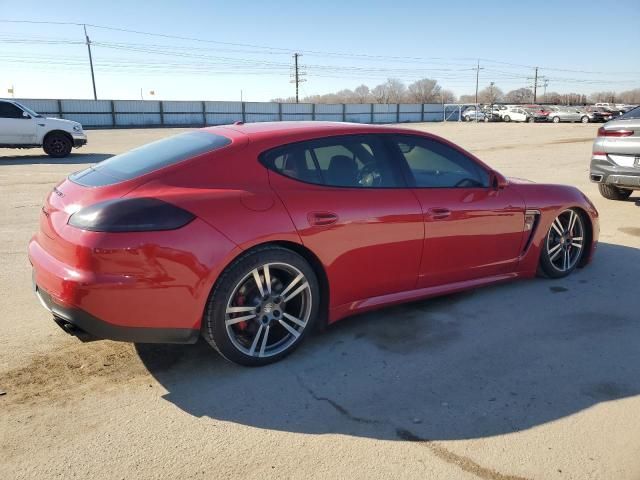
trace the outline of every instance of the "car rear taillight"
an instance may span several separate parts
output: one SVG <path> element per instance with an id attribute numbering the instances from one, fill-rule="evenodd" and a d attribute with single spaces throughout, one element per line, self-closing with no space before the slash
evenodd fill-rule
<path id="1" fill-rule="evenodd" d="M 69 225 L 80 229 L 98 232 L 133 232 L 171 230 L 177 229 L 191 222 L 196 216 L 174 205 L 155 198 L 120 198 L 113 200 L 103 201 L 81 209 L 70 217 L 68 221 Z"/>
<path id="2" fill-rule="evenodd" d="M 605 129 L 605 127 L 599 127 L 597 137 L 625 137 L 632 136 L 635 132 L 632 130 L 621 129 L 619 130 Z"/>

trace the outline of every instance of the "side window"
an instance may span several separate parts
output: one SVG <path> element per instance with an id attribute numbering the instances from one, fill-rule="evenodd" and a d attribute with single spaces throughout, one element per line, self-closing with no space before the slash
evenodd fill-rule
<path id="1" fill-rule="evenodd" d="M 0 102 L 0 118 L 23 118 L 23 111 L 19 108 L 13 104 L 8 102 Z"/>
<path id="2" fill-rule="evenodd" d="M 283 146 L 262 155 L 261 160 L 268 168 L 289 177 L 305 182 L 330 186 L 360 188 L 390 188 L 404 186 L 392 164 L 392 160 L 381 140 L 373 135 L 358 135 L 327 138 Z"/>
<path id="3" fill-rule="evenodd" d="M 415 181 L 415 186 L 419 188 L 485 188 L 489 186 L 489 173 L 470 158 L 455 149 L 435 140 L 411 136 L 396 136 L 394 140 L 407 163 Z"/>

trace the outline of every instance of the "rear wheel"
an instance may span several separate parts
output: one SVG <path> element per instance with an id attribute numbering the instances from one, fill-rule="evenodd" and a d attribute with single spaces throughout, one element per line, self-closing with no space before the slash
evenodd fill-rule
<path id="1" fill-rule="evenodd" d="M 527 122 L 529 123 L 533 123 L 535 122 L 535 118 L 532 116 L 530 117 L 528 117 Z"/>
<path id="2" fill-rule="evenodd" d="M 510 116 L 509 115 L 505 115 L 503 118 L 504 121 L 506 122 L 510 122 L 511 120 Z"/>
<path id="3" fill-rule="evenodd" d="M 589 123 L 589 117 L 585 115 L 586 116 L 582 116 L 580 121 L 584 124 Z"/>
<path id="4" fill-rule="evenodd" d="M 72 142 L 66 134 L 54 132 L 46 136 L 43 143 L 43 149 L 48 155 L 54 158 L 61 158 L 69 155 L 73 147 Z"/>
<path id="5" fill-rule="evenodd" d="M 554 116 L 552 119 L 553 124 L 554 123 L 558 123 L 560 122 L 560 118 L 558 116 Z"/>
<path id="6" fill-rule="evenodd" d="M 293 351 L 312 329 L 318 313 L 320 303 L 318 282 L 314 271 L 302 257 L 296 253 L 278 246 L 267 246 L 253 251 L 237 259 L 221 276 L 210 297 L 203 320 L 203 336 L 223 357 L 232 362 L 248 366 L 261 366 L 280 360 Z"/>
<path id="7" fill-rule="evenodd" d="M 608 199 L 613 200 L 625 200 L 629 198 L 633 190 L 626 189 L 622 189 L 614 186 L 600 183 L 598 186 L 600 192 L 602 196 Z"/>
<path id="8" fill-rule="evenodd" d="M 569 275 L 577 266 L 584 252 L 586 237 L 585 223 L 581 213 L 573 209 L 568 209 L 559 214 L 554 220 L 546 236 L 541 253 L 540 268 L 544 275 L 551 278 L 560 278 Z"/>

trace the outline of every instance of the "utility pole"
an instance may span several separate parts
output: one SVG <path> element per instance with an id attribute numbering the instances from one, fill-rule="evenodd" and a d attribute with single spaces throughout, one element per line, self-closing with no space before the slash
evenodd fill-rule
<path id="1" fill-rule="evenodd" d="M 478 97 L 479 77 L 480 65 L 479 60 L 479 58 L 477 62 L 476 73 L 476 78 L 475 99 L 475 103 L 476 109 L 475 118 L 476 124 L 478 121 Z"/>
<path id="2" fill-rule="evenodd" d="M 544 78 L 543 85 L 544 90 L 543 94 L 544 102 L 546 102 L 547 101 L 546 96 L 546 92 L 549 81 L 547 78 Z"/>
<path id="3" fill-rule="evenodd" d="M 86 43 L 88 49 L 88 53 L 89 57 L 91 73 L 93 89 L 94 96 L 94 100 L 97 100 L 97 95 L 95 81 L 94 71 L 92 59 L 91 44 L 90 40 L 87 33 L 86 26 L 87 25 L 83 25 Z"/>
<path id="4" fill-rule="evenodd" d="M 298 58 L 303 55 L 299 53 L 294 53 L 293 57 L 294 59 L 294 70 L 292 73 L 292 79 L 289 83 L 295 83 L 295 95 L 296 103 L 299 103 L 299 84 L 305 81 L 304 76 L 305 72 L 300 70 Z"/>
<path id="5" fill-rule="evenodd" d="M 537 100 L 537 96 L 538 76 L 538 67 L 535 67 L 534 85 L 533 94 L 533 103 L 535 104 Z"/>

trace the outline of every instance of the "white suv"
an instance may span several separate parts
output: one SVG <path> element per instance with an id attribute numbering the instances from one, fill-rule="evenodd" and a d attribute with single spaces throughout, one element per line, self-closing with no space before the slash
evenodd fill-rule
<path id="1" fill-rule="evenodd" d="M 68 156 L 73 147 L 81 147 L 87 143 L 87 138 L 80 123 L 68 120 L 53 118 L 45 118 L 32 110 L 14 101 L 0 99 L 0 148 L 37 148 L 42 147 L 46 153 L 52 157 L 59 158 Z"/>

